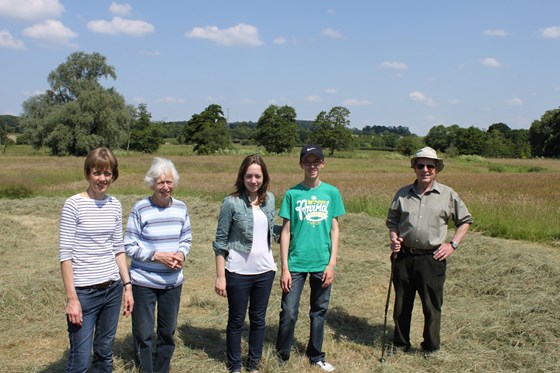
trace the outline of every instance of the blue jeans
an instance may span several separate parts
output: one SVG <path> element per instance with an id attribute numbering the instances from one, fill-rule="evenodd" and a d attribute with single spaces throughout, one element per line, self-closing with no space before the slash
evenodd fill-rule
<path id="1" fill-rule="evenodd" d="M 139 371 L 149 373 L 155 372 L 162 373 L 169 372 L 171 359 L 175 349 L 174 334 L 176 329 L 182 286 L 168 289 L 156 289 L 133 285 L 134 308 L 132 315 L 132 329 L 136 361 Z M 152 340 L 154 331 L 156 303 L 157 305 L 157 338 L 155 352 Z"/>
<path id="2" fill-rule="evenodd" d="M 91 352 L 93 347 L 93 360 L 91 366 L 91 373 L 112 372 L 113 356 L 113 345 L 119 318 L 123 289 L 121 280 L 115 282 L 106 289 L 97 289 L 90 287 L 75 288 L 82 310 L 83 322 L 81 326 L 67 321 L 70 344 L 70 348 L 66 372 L 88 372 Z"/>
<path id="3" fill-rule="evenodd" d="M 310 309 L 309 313 L 310 321 L 310 334 L 306 354 L 312 364 L 325 360 L 325 354 L 322 350 L 324 332 L 325 316 L 328 309 L 330 298 L 331 286 L 322 289 L 322 279 L 323 272 L 315 272 L 311 273 L 301 272 L 291 272 L 292 280 L 292 287 L 290 292 L 282 294 L 281 308 L 279 326 L 276 344 L 276 349 L 279 354 L 281 359 L 285 361 L 289 359 L 294 337 L 295 327 L 297 321 L 301 294 L 308 274 L 309 274 L 309 282 L 311 291 L 310 296 Z"/>
<path id="4" fill-rule="evenodd" d="M 227 352 L 228 366 L 231 371 L 242 371 L 241 346 L 242 331 L 247 311 L 249 305 L 249 318 L 250 322 L 249 333 L 249 347 L 247 363 L 247 370 L 253 370 L 257 369 L 258 364 L 261 359 L 264 341 L 266 312 L 275 275 L 275 271 L 269 271 L 261 274 L 253 275 L 242 275 L 230 272 L 226 270 L 226 288 L 228 296 L 228 303 L 229 309 L 227 329 Z"/>

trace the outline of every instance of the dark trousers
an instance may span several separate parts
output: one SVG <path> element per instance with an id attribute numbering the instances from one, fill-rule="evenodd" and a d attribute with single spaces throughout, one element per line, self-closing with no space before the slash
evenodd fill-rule
<path id="1" fill-rule="evenodd" d="M 310 296 L 310 308 L 309 312 L 310 322 L 310 332 L 306 354 L 312 364 L 325 360 L 325 354 L 322 350 L 324 332 L 325 318 L 330 300 L 331 286 L 324 288 L 322 287 L 323 283 L 321 279 L 323 272 L 314 272 L 310 273 L 302 272 L 291 272 L 292 280 L 292 287 L 290 292 L 282 294 L 281 308 L 279 325 L 276 344 L 276 349 L 281 359 L 285 361 L 289 359 L 295 332 L 295 328 L 298 317 L 300 299 L 305 283 L 307 277 L 309 274 Z"/>
<path id="2" fill-rule="evenodd" d="M 141 372 L 150 373 L 154 372 L 163 373 L 169 372 L 171 359 L 175 349 L 174 334 L 176 329 L 182 286 L 168 289 L 156 289 L 133 285 L 134 307 L 132 315 L 132 328 L 136 361 L 138 367 Z M 153 346 L 153 338 L 156 310 L 157 303 L 157 337 L 156 346 Z"/>
<path id="3" fill-rule="evenodd" d="M 424 324 L 422 348 L 426 351 L 438 350 L 440 346 L 440 337 L 441 315 L 446 268 L 446 261 L 436 261 L 431 254 L 425 255 L 415 255 L 404 253 L 399 253 L 395 262 L 393 277 L 393 282 L 395 289 L 395 303 L 393 316 L 395 327 L 393 342 L 395 346 L 410 347 L 410 331 L 412 312 L 417 291 L 422 303 L 424 318 Z"/>
<path id="4" fill-rule="evenodd" d="M 256 370 L 262 355 L 266 323 L 266 313 L 276 271 L 269 271 L 261 274 L 251 275 L 242 275 L 226 271 L 226 279 L 229 311 L 226 337 L 228 366 L 231 372 L 242 370 L 241 346 L 242 332 L 248 308 L 249 308 L 249 329 L 247 367 L 249 371 Z"/>

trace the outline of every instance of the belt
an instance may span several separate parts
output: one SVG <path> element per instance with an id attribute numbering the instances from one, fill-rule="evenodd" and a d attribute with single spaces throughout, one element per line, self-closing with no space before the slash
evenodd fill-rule
<path id="1" fill-rule="evenodd" d="M 75 287 L 78 289 L 106 289 L 108 288 L 116 282 L 118 282 L 114 280 L 110 280 L 105 282 L 93 285 L 81 287 Z"/>
<path id="2" fill-rule="evenodd" d="M 431 255 L 438 249 L 427 249 L 429 250 L 422 249 L 405 247 L 403 246 L 401 251 L 402 251 L 407 254 L 412 255 Z"/>

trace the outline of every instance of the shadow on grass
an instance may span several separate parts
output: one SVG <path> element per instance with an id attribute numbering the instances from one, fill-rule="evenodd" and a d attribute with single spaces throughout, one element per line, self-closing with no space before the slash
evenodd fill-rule
<path id="1" fill-rule="evenodd" d="M 226 351 L 226 346 L 225 331 L 217 328 L 199 328 L 185 323 L 178 327 L 180 338 L 184 345 L 194 350 L 200 350 L 205 352 L 209 358 L 217 362 L 224 362 L 227 360 Z M 273 346 L 276 344 L 277 326 L 266 326 L 264 343 Z M 300 354 L 305 352 L 306 345 L 296 340 L 293 345 L 292 351 Z M 248 340 L 249 324 L 246 320 L 242 333 L 242 344 L 246 344 Z"/>
<path id="2" fill-rule="evenodd" d="M 123 368 L 130 368 L 134 367 L 134 353 L 132 335 L 128 335 L 124 338 L 119 338 L 115 339 L 113 351 L 114 358 L 120 358 L 123 364 Z M 55 373 L 64 372 L 67 366 L 69 349 L 67 348 L 64 353 L 62 357 L 57 361 L 50 364 L 37 372 L 41 373 Z"/>
<path id="3" fill-rule="evenodd" d="M 372 325 L 367 322 L 366 318 L 359 317 L 351 315 L 343 308 L 338 306 L 328 310 L 326 322 L 329 327 L 334 330 L 336 340 L 347 340 L 357 344 L 369 346 L 381 346 L 383 335 L 383 324 Z M 388 328 L 387 331 L 386 340 L 388 341 L 392 340 L 393 331 L 392 328 Z"/>

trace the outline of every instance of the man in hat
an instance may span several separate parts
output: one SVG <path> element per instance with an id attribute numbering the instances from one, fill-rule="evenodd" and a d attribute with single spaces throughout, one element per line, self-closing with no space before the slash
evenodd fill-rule
<path id="1" fill-rule="evenodd" d="M 411 347 L 410 336 L 411 319 L 415 296 L 417 291 L 421 300 L 424 316 L 424 324 L 422 348 L 426 357 L 440 349 L 440 334 L 441 314 L 446 267 L 446 259 L 456 251 L 472 223 L 472 216 L 456 192 L 451 188 L 436 181 L 437 175 L 444 167 L 443 159 L 437 157 L 436 151 L 428 146 L 417 151 L 411 161 L 411 165 L 416 175 L 415 182 L 400 189 L 396 194 L 390 206 L 386 222 L 390 235 L 390 247 L 393 254 L 393 282 L 395 289 L 394 323 L 393 352 L 400 350 L 408 351 Z M 446 239 L 449 220 L 453 222 L 456 229 L 450 240 Z"/>
<path id="2" fill-rule="evenodd" d="M 278 215 L 284 219 L 280 239 L 281 275 L 282 301 L 276 348 L 282 363 L 286 362 L 290 357 L 299 307 L 299 302 L 307 277 L 309 277 L 310 293 L 310 334 L 306 351 L 309 362 L 326 372 L 332 372 L 335 368 L 325 360 L 325 354 L 322 350 L 325 318 L 329 303 L 331 287 L 334 277 L 339 241 L 339 231 L 338 218 L 346 213 L 340 193 L 337 188 L 320 180 L 319 175 L 325 164 L 321 148 L 313 144 L 302 146 L 299 163 L 304 172 L 304 180 L 286 192 Z"/>

